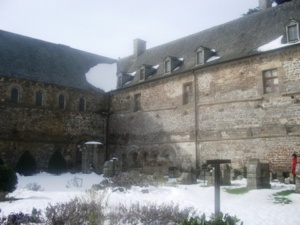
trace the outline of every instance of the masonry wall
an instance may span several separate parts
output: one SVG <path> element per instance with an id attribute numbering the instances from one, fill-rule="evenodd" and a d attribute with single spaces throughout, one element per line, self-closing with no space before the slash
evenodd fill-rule
<path id="1" fill-rule="evenodd" d="M 14 167 L 24 151 L 28 150 L 33 154 L 37 161 L 39 169 L 43 170 L 47 169 L 48 162 L 53 152 L 57 150 L 61 151 L 68 163 L 70 169 L 80 169 L 81 165 L 81 150 L 84 142 L 94 140 L 100 141 L 105 144 L 106 138 L 106 134 L 108 103 L 108 99 L 104 94 L 92 91 L 86 91 L 34 82 L 15 79 L 0 76 L 0 157 L 8 164 Z M 19 103 L 11 103 L 11 89 L 16 86 L 20 91 Z M 42 106 L 35 106 L 35 95 L 36 91 L 42 91 L 44 97 Z M 65 108 L 61 110 L 58 106 L 58 96 L 63 93 L 65 97 Z M 85 111 L 79 111 L 79 98 L 85 99 Z"/>
<path id="2" fill-rule="evenodd" d="M 291 169 L 291 155 L 294 151 L 299 153 L 300 139 L 299 140 L 300 131 L 300 106 L 299 102 L 300 94 L 300 47 L 293 47 L 281 51 L 265 54 L 221 65 L 220 66 L 200 71 L 197 74 L 197 88 L 199 95 L 197 99 L 197 109 L 199 117 L 199 123 L 197 126 L 199 131 L 198 142 L 198 159 L 202 165 L 207 159 L 224 158 L 232 160 L 232 167 L 238 169 L 242 169 L 250 158 L 258 158 L 270 162 L 270 167 L 273 172 L 289 172 Z M 279 93 L 263 94 L 263 81 L 262 76 L 263 70 L 277 69 L 279 81 Z"/>
<path id="3" fill-rule="evenodd" d="M 182 86 L 184 83 L 193 82 L 194 77 L 189 74 L 183 74 L 183 75 L 155 81 L 112 93 L 111 100 L 111 115 L 109 119 L 109 129 L 108 138 L 109 150 L 111 154 L 120 158 L 123 160 L 124 169 L 133 168 L 142 168 L 146 172 L 161 170 L 166 171 L 170 167 L 178 167 L 184 170 L 190 170 L 195 167 L 195 129 L 194 125 L 195 117 L 194 98 L 190 103 L 183 105 Z M 140 109 L 135 111 L 135 95 L 140 93 Z"/>
<path id="4" fill-rule="evenodd" d="M 289 172 L 291 168 L 290 156 L 294 152 L 299 152 L 300 142 L 300 48 L 293 46 L 283 50 L 264 53 L 251 57 L 200 69 L 186 73 L 146 83 L 141 82 L 138 86 L 116 91 L 111 95 L 111 115 L 109 121 L 109 150 L 111 154 L 122 159 L 127 168 L 135 167 L 142 168 L 152 165 L 152 169 L 159 168 L 163 165 L 175 166 L 183 170 L 198 169 L 209 159 L 231 159 L 232 168 L 242 171 L 250 158 L 257 158 L 270 163 L 270 169 L 274 172 Z M 279 81 L 279 93 L 264 94 L 262 74 L 264 70 L 277 69 Z M 188 105 L 183 105 L 183 84 L 188 82 L 196 83 L 196 88 L 193 92 L 193 99 Z M 141 109 L 134 112 L 134 94 L 141 94 Z"/>

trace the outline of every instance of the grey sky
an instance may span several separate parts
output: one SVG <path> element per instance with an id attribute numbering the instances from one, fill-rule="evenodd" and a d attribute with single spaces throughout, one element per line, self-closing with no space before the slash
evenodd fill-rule
<path id="1" fill-rule="evenodd" d="M 27 0 L 0 0 L 0 29 L 47 41 L 67 45 L 71 47 L 113 58 L 124 57 L 132 54 L 133 39 L 138 38 L 147 41 L 147 48 L 153 47 L 235 19 L 240 17 L 250 9 L 258 6 L 258 0 L 140 0 Z"/>

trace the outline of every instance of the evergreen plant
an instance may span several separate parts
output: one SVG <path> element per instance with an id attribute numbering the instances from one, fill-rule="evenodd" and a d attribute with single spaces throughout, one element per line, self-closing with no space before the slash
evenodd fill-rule
<path id="1" fill-rule="evenodd" d="M 37 163 L 35 159 L 29 151 L 25 151 L 20 158 L 16 166 L 16 172 L 22 175 L 26 176 L 30 176 L 36 173 L 37 169 Z"/>
<path id="2" fill-rule="evenodd" d="M 49 173 L 58 175 L 63 173 L 67 172 L 67 163 L 65 159 L 62 155 L 60 151 L 58 150 L 56 151 L 55 151 L 49 161 L 48 167 L 48 171 Z"/>

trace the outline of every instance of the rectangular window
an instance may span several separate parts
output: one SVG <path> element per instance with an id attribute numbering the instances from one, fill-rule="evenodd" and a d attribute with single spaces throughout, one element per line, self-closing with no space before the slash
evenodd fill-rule
<path id="1" fill-rule="evenodd" d="M 42 91 L 37 91 L 36 94 L 36 106 L 43 106 L 43 95 Z"/>
<path id="2" fill-rule="evenodd" d="M 187 104 L 192 102 L 193 93 L 193 89 L 192 88 L 193 84 L 191 83 L 187 83 L 183 84 L 183 104 Z"/>
<path id="3" fill-rule="evenodd" d="M 140 94 L 135 94 L 134 97 L 134 111 L 138 111 L 141 110 L 141 94 L 139 93 Z"/>
<path id="4" fill-rule="evenodd" d="M 80 98 L 79 103 L 79 111 L 85 111 L 85 103 L 86 105 L 85 100 L 84 98 Z"/>
<path id="5" fill-rule="evenodd" d="M 204 63 L 203 51 L 198 51 L 197 54 L 197 65 L 200 65 Z"/>
<path id="6" fill-rule="evenodd" d="M 144 80 L 145 78 L 145 69 L 140 69 L 140 80 Z"/>
<path id="7" fill-rule="evenodd" d="M 11 102 L 14 103 L 18 103 L 19 99 L 19 90 L 17 88 L 13 88 L 11 91 Z"/>
<path id="8" fill-rule="evenodd" d="M 60 109 L 64 109 L 65 107 L 65 99 L 64 95 L 60 94 L 62 95 L 59 95 L 59 107 Z"/>
<path id="9" fill-rule="evenodd" d="M 170 73 L 171 71 L 171 64 L 170 60 L 166 60 L 164 64 L 164 72 L 166 73 Z"/>
<path id="10" fill-rule="evenodd" d="M 297 24 L 293 24 L 295 25 L 288 26 L 288 40 L 289 42 L 298 40 L 299 39 L 298 30 L 298 26 Z"/>
<path id="11" fill-rule="evenodd" d="M 273 69 L 269 70 L 263 71 L 263 82 L 264 94 L 273 93 L 278 93 L 279 91 L 279 82 L 278 78 L 277 69 Z"/>

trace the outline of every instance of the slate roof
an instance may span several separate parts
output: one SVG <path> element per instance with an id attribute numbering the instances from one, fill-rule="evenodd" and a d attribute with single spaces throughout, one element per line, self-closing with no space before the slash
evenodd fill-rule
<path id="1" fill-rule="evenodd" d="M 179 73 L 193 69 L 241 58 L 257 54 L 257 48 L 272 41 L 286 33 L 285 25 L 291 18 L 300 22 L 300 0 L 293 0 L 293 1 L 257 12 L 253 14 L 245 16 L 235 20 L 188 36 L 147 50 L 135 59 L 133 55 L 123 58 L 118 61 L 119 71 L 130 73 L 137 71 L 133 81 L 124 86 L 130 86 L 139 83 L 138 72 L 143 64 L 152 65 L 159 65 L 157 72 L 149 80 L 159 78 L 165 76 L 163 71 L 164 67 L 163 60 L 169 55 L 184 59 L 182 66 L 172 73 L 170 75 Z M 200 66 L 196 66 L 196 50 L 201 46 L 215 51 L 220 58 Z"/>
<path id="2" fill-rule="evenodd" d="M 0 30 L 0 75 L 51 84 L 88 90 L 99 90 L 87 82 L 85 76 L 89 69 L 100 63 L 106 63 L 110 64 L 116 62 L 116 60 L 79 50 L 60 44 L 55 44 L 40 40 Z"/>

